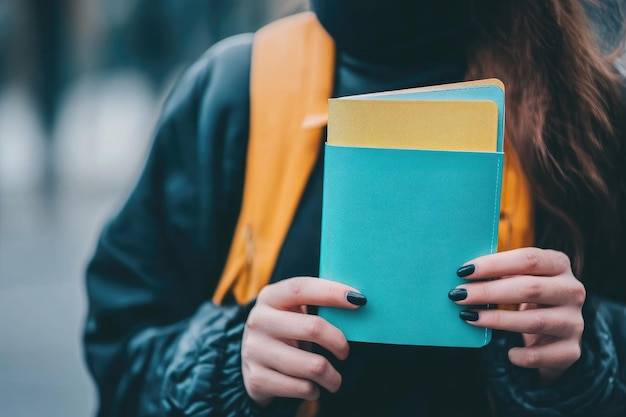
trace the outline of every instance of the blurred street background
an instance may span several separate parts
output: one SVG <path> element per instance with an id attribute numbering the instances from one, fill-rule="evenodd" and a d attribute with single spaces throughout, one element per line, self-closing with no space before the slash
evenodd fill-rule
<path id="1" fill-rule="evenodd" d="M 0 415 L 10 417 L 81 417 L 93 415 L 95 400 L 94 389 L 83 364 L 80 335 L 86 305 L 82 275 L 102 224 L 115 212 L 132 187 L 150 144 L 150 136 L 162 101 L 180 71 L 216 41 L 236 33 L 252 31 L 272 19 L 306 9 L 306 2 L 302 0 L 0 0 Z"/>

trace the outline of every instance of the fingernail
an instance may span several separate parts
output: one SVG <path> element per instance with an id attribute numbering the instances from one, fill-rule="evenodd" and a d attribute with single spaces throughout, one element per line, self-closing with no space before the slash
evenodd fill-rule
<path id="1" fill-rule="evenodd" d="M 461 311 L 459 314 L 460 318 L 467 321 L 471 321 L 473 322 L 478 320 L 480 315 L 476 312 L 472 311 Z"/>
<path id="2" fill-rule="evenodd" d="M 457 271 L 457 275 L 460 277 L 466 277 L 474 273 L 475 269 L 475 265 L 474 264 L 470 264 L 460 267 Z"/>
<path id="3" fill-rule="evenodd" d="M 367 298 L 363 295 L 359 293 L 350 291 L 346 293 L 346 297 L 347 301 L 354 305 L 360 306 L 364 306 L 367 302 Z"/>
<path id="4" fill-rule="evenodd" d="M 458 301 L 465 300 L 467 297 L 468 293 L 466 289 L 462 288 L 456 288 L 452 290 L 448 293 L 448 295 L 449 299 L 453 301 Z"/>

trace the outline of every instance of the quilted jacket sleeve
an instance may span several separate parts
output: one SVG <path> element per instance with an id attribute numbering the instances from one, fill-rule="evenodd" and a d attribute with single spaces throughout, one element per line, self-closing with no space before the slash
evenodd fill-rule
<path id="1" fill-rule="evenodd" d="M 626 306 L 595 296 L 589 296 L 583 311 L 586 325 L 582 341 L 582 357 L 555 383 L 545 387 L 538 383 L 535 371 L 514 366 L 507 360 L 507 352 L 511 347 L 524 345 L 519 334 L 500 332 L 494 335 L 494 339 L 485 352 L 485 365 L 490 387 L 498 409 L 498 415 L 514 417 L 529 416 L 562 417 L 617 417 L 626 415 L 626 325 Z"/>
<path id="2" fill-rule="evenodd" d="M 249 79 L 251 36 L 242 35 L 215 46 L 197 63 L 186 71 L 165 104 L 147 163 L 138 183 L 122 209 L 103 230 L 94 255 L 87 268 L 86 281 L 89 309 L 84 332 L 85 354 L 89 369 L 97 385 L 99 396 L 98 416 L 208 416 L 253 415 L 257 410 L 247 396 L 240 373 L 240 348 L 241 336 L 248 309 L 236 306 L 218 307 L 209 302 L 224 265 L 241 202 L 249 112 Z"/>
<path id="3" fill-rule="evenodd" d="M 178 416 L 182 413 L 188 416 L 234 416 L 245 417 L 259 415 L 261 410 L 249 397 L 244 387 L 241 373 L 240 354 L 242 332 L 249 308 L 241 308 L 237 306 L 217 308 L 210 303 L 206 303 L 195 316 L 179 339 L 169 365 L 165 370 L 160 404 L 165 415 Z"/>

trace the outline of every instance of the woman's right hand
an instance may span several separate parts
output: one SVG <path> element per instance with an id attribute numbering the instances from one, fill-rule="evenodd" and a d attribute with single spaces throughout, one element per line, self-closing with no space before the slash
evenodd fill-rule
<path id="1" fill-rule="evenodd" d="M 300 342 L 310 342 L 318 344 L 329 351 L 340 360 L 346 359 L 349 352 L 349 345 L 342 332 L 319 316 L 306 314 L 307 305 L 355 309 L 365 303 L 365 298 L 354 289 L 339 283 L 312 277 L 298 277 L 287 279 L 267 286 L 261 291 L 245 325 L 242 343 L 242 370 L 245 387 L 250 397 L 262 406 L 267 405 L 274 396 L 314 400 L 318 398 L 320 385 L 331 392 L 336 392 L 341 384 L 342 377 L 324 356 L 301 349 Z"/>

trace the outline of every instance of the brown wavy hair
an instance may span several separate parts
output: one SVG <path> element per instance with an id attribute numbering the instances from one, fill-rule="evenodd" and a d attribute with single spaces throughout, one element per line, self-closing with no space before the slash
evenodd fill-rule
<path id="1" fill-rule="evenodd" d="M 570 256 L 575 273 L 588 288 L 626 301 L 626 266 L 620 266 L 626 259 L 626 115 L 621 94 L 623 90 L 622 79 L 614 68 L 616 54 L 602 55 L 579 0 L 473 0 L 471 7 L 471 21 L 476 37 L 470 48 L 469 79 L 497 77 L 505 83 L 507 91 L 506 137 L 519 157 L 534 194 L 537 246 L 562 250 Z"/>

